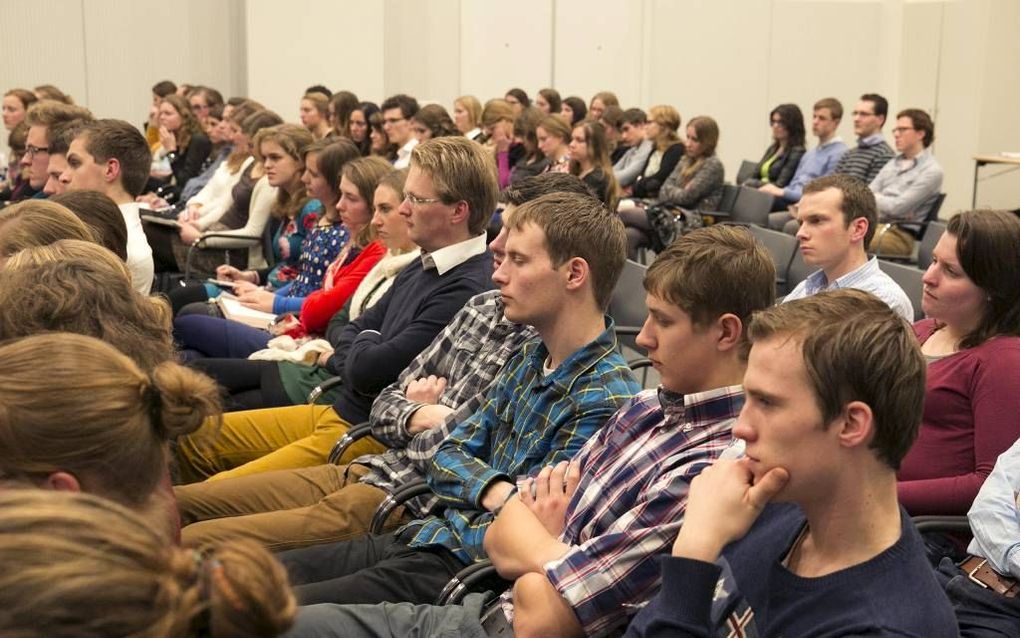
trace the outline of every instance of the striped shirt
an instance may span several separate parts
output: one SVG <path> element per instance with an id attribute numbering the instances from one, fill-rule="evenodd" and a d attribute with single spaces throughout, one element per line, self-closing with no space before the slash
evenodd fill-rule
<path id="1" fill-rule="evenodd" d="M 910 300 L 900 286 L 880 268 L 877 257 L 873 257 L 864 264 L 830 283 L 822 269 L 811 274 L 783 299 L 783 303 L 811 296 L 823 291 L 850 288 L 866 291 L 874 295 L 884 302 L 899 315 L 912 324 L 914 320 L 914 309 Z"/>
<path id="2" fill-rule="evenodd" d="M 385 388 L 372 405 L 371 418 L 373 436 L 391 448 L 382 454 L 362 456 L 351 462 L 369 467 L 370 472 L 361 478 L 362 482 L 390 492 L 414 481 L 424 479 L 427 466 L 438 447 L 455 426 L 477 411 L 497 374 L 511 354 L 519 350 L 522 344 L 536 334 L 532 327 L 513 323 L 503 318 L 503 307 L 498 291 L 489 291 L 472 297 L 439 336 L 402 371 L 396 382 Z M 447 378 L 447 385 L 438 403 L 456 410 L 440 425 L 412 436 L 407 429 L 410 418 L 423 404 L 407 399 L 405 389 L 410 381 L 431 375 Z M 422 516 L 439 502 L 434 495 L 413 500 L 407 504 L 416 516 Z"/>
<path id="3" fill-rule="evenodd" d="M 837 164 L 833 172 L 837 174 L 848 174 L 870 184 L 889 160 L 893 158 L 894 154 L 892 149 L 885 141 L 880 132 L 864 138 L 859 139 L 857 147 L 846 152 Z"/>
<path id="4" fill-rule="evenodd" d="M 722 454 L 732 440 L 732 427 L 744 401 L 742 386 L 732 386 L 684 396 L 661 389 L 644 391 L 621 409 L 578 455 L 583 476 L 566 512 L 566 525 L 560 539 L 571 546 L 567 554 L 544 565 L 548 579 L 570 605 L 588 635 L 599 635 L 620 626 L 657 592 L 661 576 L 657 556 L 669 552 L 684 516 L 690 481 Z"/>
<path id="5" fill-rule="evenodd" d="M 494 515 L 480 506 L 481 497 L 489 485 L 500 480 L 513 482 L 518 475 L 536 475 L 542 468 L 571 458 L 640 387 L 617 349 L 612 320 L 606 317 L 607 328 L 598 338 L 576 351 L 547 376 L 542 369 L 550 353 L 539 339 L 531 341 L 509 360 L 495 382 L 482 408 L 458 426 L 439 447 L 428 470 L 428 481 L 433 491 L 447 507 L 442 517 L 434 516 L 410 525 L 422 525 L 409 545 L 416 548 L 445 547 L 466 564 L 485 556 L 481 541 Z"/>

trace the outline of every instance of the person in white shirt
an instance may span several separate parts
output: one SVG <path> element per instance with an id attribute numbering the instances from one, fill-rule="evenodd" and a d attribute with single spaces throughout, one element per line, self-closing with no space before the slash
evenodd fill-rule
<path id="1" fill-rule="evenodd" d="M 418 102 L 413 97 L 403 94 L 399 94 L 386 99 L 380 107 L 382 113 L 384 130 L 390 142 L 397 147 L 397 157 L 393 163 L 394 167 L 399 169 L 406 168 L 410 165 L 411 152 L 418 142 L 411 129 L 410 120 L 419 110 Z"/>
<path id="2" fill-rule="evenodd" d="M 61 180 L 66 182 L 68 190 L 93 190 L 104 193 L 118 205 L 127 227 L 127 265 L 132 277 L 133 288 L 147 295 L 151 289 L 154 272 L 152 251 L 144 233 L 139 215 L 139 204 L 134 200 L 143 190 L 149 174 L 151 155 L 147 142 L 139 130 L 126 121 L 113 119 L 101 119 L 86 125 L 70 143 L 67 155 L 67 169 Z"/>

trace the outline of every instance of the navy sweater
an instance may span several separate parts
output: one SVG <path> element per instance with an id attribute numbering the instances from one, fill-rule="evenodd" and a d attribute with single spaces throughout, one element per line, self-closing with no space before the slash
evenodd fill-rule
<path id="1" fill-rule="evenodd" d="M 818 578 L 800 578 L 781 565 L 783 560 L 803 528 L 806 519 L 796 505 L 769 505 L 745 538 L 729 545 L 715 564 L 669 556 L 662 558 L 662 590 L 630 625 L 626 637 L 692 637 L 727 636 L 738 625 L 746 632 L 738 635 L 824 638 L 840 636 L 947 638 L 958 636 L 955 614 L 924 557 L 922 542 L 905 511 L 901 509 L 901 538 L 893 546 L 868 561 Z"/>
<path id="2" fill-rule="evenodd" d="M 394 381 L 411 360 L 428 346 L 472 296 L 492 288 L 492 255 L 487 249 L 483 254 L 472 257 L 440 276 L 435 269 L 424 270 L 420 259 L 414 260 L 400 272 L 389 290 L 375 305 L 345 327 L 327 366 L 330 372 L 343 378 L 334 409 L 347 422 L 354 424 L 368 419 L 372 403 L 381 390 Z"/>

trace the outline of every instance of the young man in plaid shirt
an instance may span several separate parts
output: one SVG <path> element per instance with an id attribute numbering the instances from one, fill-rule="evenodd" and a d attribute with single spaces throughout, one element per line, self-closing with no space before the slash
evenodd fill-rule
<path id="1" fill-rule="evenodd" d="M 327 464 L 191 484 L 175 488 L 183 522 L 182 541 L 196 546 L 233 537 L 253 538 L 275 551 L 365 536 L 373 513 L 389 493 L 423 478 L 436 450 L 456 426 L 478 410 L 494 380 L 508 358 L 536 334 L 532 327 L 505 319 L 498 289 L 473 296 L 442 332 L 373 402 L 370 419 L 373 437 L 390 448 L 384 453 L 356 458 L 348 465 Z M 505 219 L 509 221 L 516 207 L 548 193 L 589 193 L 581 180 L 568 174 L 549 173 L 525 179 L 503 193 Z M 406 503 L 407 514 L 422 519 L 438 502 L 432 494 Z M 508 231 L 505 227 L 489 246 L 496 271 L 504 258 Z"/>
<path id="2" fill-rule="evenodd" d="M 508 361 L 480 409 L 456 427 L 438 449 L 429 468 L 429 483 L 445 508 L 441 514 L 410 523 L 395 533 L 295 550 L 281 554 L 301 603 L 394 601 L 431 602 L 454 573 L 485 554 L 481 544 L 487 527 L 513 492 L 515 476 L 537 474 L 543 466 L 571 458 L 640 387 L 617 350 L 612 321 L 603 315 L 625 260 L 625 236 L 621 221 L 591 196 L 559 193 L 541 197 L 518 208 L 509 222 L 506 257 L 492 278 L 500 288 L 506 319 L 532 325 L 541 338 L 526 345 Z"/>
<path id="3" fill-rule="evenodd" d="M 623 628 L 639 606 L 652 598 L 659 585 L 658 557 L 668 552 L 683 519 L 688 486 L 693 478 L 731 444 L 731 428 L 743 403 L 742 385 L 746 350 L 744 328 L 752 313 L 773 304 L 775 273 L 769 254 L 744 230 L 720 226 L 697 230 L 672 244 L 650 267 L 645 280 L 649 317 L 638 338 L 661 376 L 661 389 L 642 392 L 617 412 L 570 463 L 547 465 L 535 478 L 519 482 L 519 495 L 509 499 L 485 536 L 485 548 L 501 575 L 516 582 L 483 617 L 481 595 L 469 595 L 463 606 L 380 605 L 318 606 L 302 609 L 295 636 L 397 636 L 414 626 L 424 635 L 440 635 L 443 630 L 454 630 L 464 637 L 500 635 L 537 636 L 603 635 Z"/>

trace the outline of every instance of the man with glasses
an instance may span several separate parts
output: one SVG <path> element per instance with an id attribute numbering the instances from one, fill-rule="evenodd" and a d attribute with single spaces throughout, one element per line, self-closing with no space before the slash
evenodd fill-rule
<path id="1" fill-rule="evenodd" d="M 21 166 L 28 168 L 30 187 L 37 192 L 34 198 L 44 198 L 48 196 L 43 190 L 49 178 L 49 155 L 52 129 L 58 125 L 78 120 L 89 122 L 93 120 L 91 112 L 84 107 L 69 105 L 53 100 L 41 100 L 32 105 L 26 115 L 26 121 L 30 127 L 27 138 L 26 150 L 21 160 Z"/>
<path id="2" fill-rule="evenodd" d="M 858 138 L 858 146 L 846 152 L 835 167 L 834 173 L 851 175 L 867 183 L 871 182 L 882 168 L 893 156 L 893 151 L 886 142 L 881 132 L 887 117 L 888 101 L 879 94 L 863 94 L 852 112 L 854 131 Z"/>
<path id="3" fill-rule="evenodd" d="M 492 257 L 486 246 L 486 228 L 495 207 L 498 190 L 494 160 L 481 146 L 462 137 L 446 137 L 430 140 L 415 147 L 399 213 L 408 220 L 410 239 L 421 247 L 421 257 L 404 268 L 381 300 L 341 330 L 332 342 L 335 348 L 323 367 L 342 378 L 333 406 L 305 405 L 226 413 L 220 427 L 211 419 L 197 432 L 179 440 L 177 454 L 183 482 L 196 482 L 218 473 L 217 479 L 324 463 L 334 442 L 354 424 L 368 420 L 373 400 L 439 334 L 472 296 L 492 288 Z M 384 448 L 372 439 L 354 444 L 344 461 L 364 454 L 382 452 Z M 274 392 L 273 385 L 282 383 L 276 370 L 261 376 L 263 398 Z M 288 405 L 284 402 L 266 401 L 265 405 Z"/>
<path id="4" fill-rule="evenodd" d="M 943 182 L 943 170 L 928 148 L 934 140 L 934 124 L 928 113 L 919 109 L 906 109 L 897 114 L 896 126 L 893 130 L 897 155 L 886 164 L 870 184 L 878 205 L 879 221 L 875 238 L 869 248 L 884 255 L 907 256 L 911 254 L 920 226 L 913 224 L 901 226 L 889 226 L 890 222 L 922 222 L 936 203 Z"/>
<path id="5" fill-rule="evenodd" d="M 418 143 L 411 129 L 410 120 L 419 110 L 419 106 L 415 98 L 404 94 L 398 94 L 387 99 L 382 103 L 381 108 L 384 130 L 390 143 L 394 144 L 398 147 L 397 156 L 393 163 L 394 167 L 399 169 L 409 167 L 411 160 L 411 152 Z"/>

